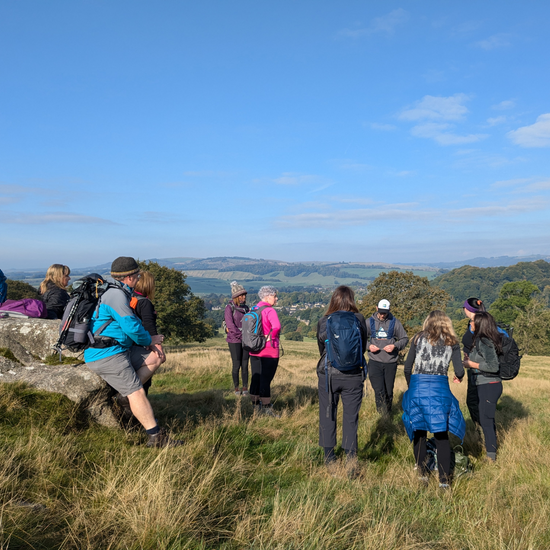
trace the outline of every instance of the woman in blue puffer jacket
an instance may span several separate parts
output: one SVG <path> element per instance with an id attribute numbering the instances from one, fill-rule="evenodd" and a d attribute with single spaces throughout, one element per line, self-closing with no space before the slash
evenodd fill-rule
<path id="1" fill-rule="evenodd" d="M 414 453 L 420 481 L 427 484 L 429 471 L 426 464 L 426 440 L 427 432 L 433 433 L 436 441 L 439 476 L 439 486 L 444 489 L 448 489 L 450 485 L 451 452 L 448 431 L 463 440 L 465 433 L 465 422 L 457 400 L 450 391 L 447 372 L 452 360 L 455 374 L 454 383 L 460 383 L 464 376 L 458 339 L 453 329 L 451 319 L 441 311 L 435 310 L 429 314 L 424 322 L 422 331 L 414 337 L 406 360 L 404 370 L 409 388 L 403 396 L 403 420 L 410 439 L 414 441 Z"/>

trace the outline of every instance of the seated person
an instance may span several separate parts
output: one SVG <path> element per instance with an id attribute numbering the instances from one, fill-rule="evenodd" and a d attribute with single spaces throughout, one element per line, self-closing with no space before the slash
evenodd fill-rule
<path id="1" fill-rule="evenodd" d="M 49 319 L 62 319 L 64 310 L 70 298 L 66 289 L 70 279 L 70 271 L 69 267 L 61 264 L 53 264 L 47 269 L 46 277 L 39 286 L 39 294 L 47 309 Z"/>

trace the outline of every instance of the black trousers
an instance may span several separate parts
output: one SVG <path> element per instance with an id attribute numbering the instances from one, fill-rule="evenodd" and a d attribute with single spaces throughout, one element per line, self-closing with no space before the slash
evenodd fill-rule
<path id="1" fill-rule="evenodd" d="M 440 483 L 449 483 L 450 476 L 451 454 L 450 444 L 448 432 L 440 432 L 434 434 L 436 442 L 437 456 L 439 476 Z M 416 462 L 423 476 L 429 474 L 426 464 L 426 459 L 427 455 L 426 448 L 426 442 L 427 432 L 424 430 L 418 430 L 414 432 L 414 453 Z"/>
<path id="2" fill-rule="evenodd" d="M 358 445 L 357 438 L 359 412 L 362 402 L 364 388 L 362 375 L 350 375 L 345 378 L 339 378 L 331 377 L 332 394 L 327 392 L 326 378 L 325 374 L 318 374 L 319 409 L 319 446 L 332 448 L 336 446 L 337 438 L 337 409 L 340 398 L 342 399 L 343 411 L 342 442 L 342 448 L 349 452 L 356 453 Z M 327 419 L 327 407 L 330 413 Z"/>
<path id="3" fill-rule="evenodd" d="M 397 362 L 393 363 L 382 363 L 371 359 L 368 363 L 368 376 L 374 392 L 375 397 L 376 407 L 379 413 L 390 413 L 392 409 L 393 397 L 393 392 L 397 368 Z"/>
<path id="4" fill-rule="evenodd" d="M 250 356 L 251 374 L 252 372 L 251 382 L 249 392 L 252 395 L 259 395 L 259 397 L 267 398 L 271 397 L 271 391 L 270 387 L 278 366 L 279 359 L 277 358 Z"/>
<path id="5" fill-rule="evenodd" d="M 468 383 L 467 390 L 466 402 L 471 418 L 474 423 L 480 424 L 479 407 L 479 401 L 478 388 L 475 382 L 475 375 L 470 369 L 466 369 L 467 371 L 467 379 Z"/>
<path id="6" fill-rule="evenodd" d="M 479 412 L 480 422 L 484 435 L 486 451 L 493 459 L 496 458 L 497 444 L 495 417 L 497 403 L 503 391 L 502 382 L 498 382 L 479 385 L 477 387 L 479 398 Z"/>
<path id="7" fill-rule="evenodd" d="M 235 388 L 239 387 L 239 374 L 242 370 L 242 386 L 248 389 L 248 374 L 249 352 L 243 348 L 242 343 L 228 343 L 232 361 L 232 376 L 234 389 Z"/>

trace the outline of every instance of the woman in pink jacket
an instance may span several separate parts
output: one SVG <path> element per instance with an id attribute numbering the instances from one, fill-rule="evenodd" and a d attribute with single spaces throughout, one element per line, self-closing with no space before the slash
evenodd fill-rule
<path id="1" fill-rule="evenodd" d="M 279 358 L 279 337 L 281 325 L 276 312 L 273 306 L 278 302 L 277 291 L 273 286 L 263 286 L 258 293 L 260 301 L 254 309 L 265 307 L 261 312 L 263 333 L 268 339 L 265 347 L 258 353 L 250 353 L 250 360 L 252 377 L 249 392 L 254 405 L 264 414 L 274 415 L 273 407 L 271 403 L 271 384 L 277 369 Z"/>

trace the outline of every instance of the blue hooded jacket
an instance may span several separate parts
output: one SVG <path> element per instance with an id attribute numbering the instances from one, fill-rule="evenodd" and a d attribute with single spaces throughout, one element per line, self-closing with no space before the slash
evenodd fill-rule
<path id="1" fill-rule="evenodd" d="M 411 441 L 416 430 L 425 430 L 432 433 L 444 432 L 448 431 L 463 440 L 466 429 L 465 421 L 459 406 L 458 400 L 451 393 L 447 376 L 426 374 L 412 374 L 409 389 L 403 394 L 402 406 L 404 411 L 402 417 L 408 435 Z"/>

